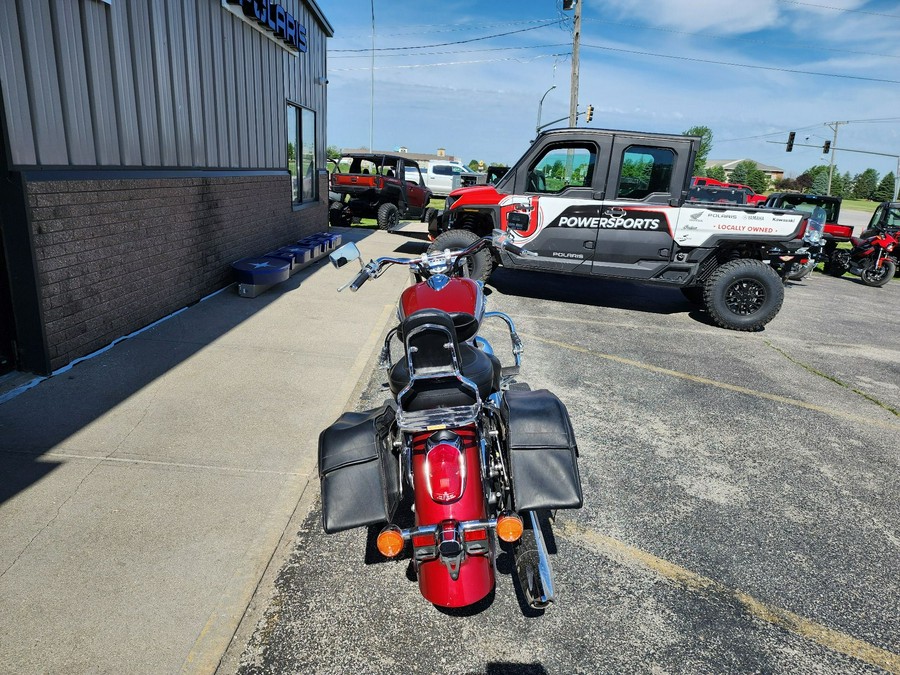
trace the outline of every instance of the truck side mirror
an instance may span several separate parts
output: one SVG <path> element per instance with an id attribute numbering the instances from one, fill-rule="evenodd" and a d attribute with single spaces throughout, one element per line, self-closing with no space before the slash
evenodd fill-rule
<path id="1" fill-rule="evenodd" d="M 529 228 L 530 218 L 528 213 L 513 211 L 508 214 L 507 219 L 507 229 L 515 231 L 524 231 Z"/>

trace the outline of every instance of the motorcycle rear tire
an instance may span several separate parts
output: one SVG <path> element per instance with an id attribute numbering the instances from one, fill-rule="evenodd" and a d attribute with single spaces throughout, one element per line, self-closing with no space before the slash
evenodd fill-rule
<path id="1" fill-rule="evenodd" d="M 864 284 L 871 287 L 883 287 L 893 278 L 896 271 L 896 264 L 890 259 L 884 259 L 880 268 L 870 267 L 862 270 L 860 277 Z"/>
<path id="2" fill-rule="evenodd" d="M 451 229 L 438 236 L 428 248 L 428 254 L 441 252 L 447 249 L 454 251 L 459 251 L 466 248 L 479 239 L 478 235 L 469 230 Z M 468 272 L 467 276 L 477 281 L 487 282 L 493 271 L 493 259 L 490 252 L 487 248 L 483 248 L 468 257 Z"/>

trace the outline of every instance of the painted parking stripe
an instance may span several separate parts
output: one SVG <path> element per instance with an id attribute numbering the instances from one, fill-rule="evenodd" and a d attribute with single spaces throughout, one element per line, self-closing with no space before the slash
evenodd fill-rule
<path id="1" fill-rule="evenodd" d="M 726 390 L 797 407 L 821 413 L 836 418 L 895 431 L 900 431 L 900 425 L 879 419 L 873 416 L 851 414 L 795 399 L 752 389 L 661 367 L 622 357 L 600 352 L 587 348 L 520 332 L 520 336 L 554 346 L 640 369 Z"/>
<path id="2" fill-rule="evenodd" d="M 787 610 L 761 602 L 748 594 L 728 587 L 712 579 L 703 576 L 611 537 L 573 522 L 558 518 L 554 524 L 554 532 L 574 544 L 585 546 L 619 562 L 634 563 L 684 587 L 690 591 L 713 593 L 736 600 L 751 616 L 805 638 L 831 650 L 854 658 L 892 673 L 900 674 L 900 655 L 894 653 L 830 628 Z"/>

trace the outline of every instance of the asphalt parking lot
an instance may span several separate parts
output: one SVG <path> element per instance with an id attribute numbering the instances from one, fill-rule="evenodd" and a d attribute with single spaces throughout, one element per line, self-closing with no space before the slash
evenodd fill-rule
<path id="1" fill-rule="evenodd" d="M 222 663 L 241 672 L 402 673 L 467 673 L 750 672 L 829 673 L 900 672 L 900 480 L 900 348 L 896 347 L 900 279 L 879 290 L 821 274 L 788 286 L 782 312 L 760 333 L 737 333 L 716 328 L 676 290 L 500 269 L 489 282 L 488 309 L 505 311 L 515 320 L 526 346 L 522 376 L 534 388 L 550 388 L 567 404 L 578 436 L 585 505 L 580 511 L 558 511 L 550 541 L 558 601 L 540 616 L 522 609 L 514 591 L 508 558 L 500 556 L 496 594 L 472 612 L 442 612 L 422 600 L 408 572 L 408 560 L 380 561 L 363 530 L 325 536 L 317 502 L 298 512 L 298 534 L 265 602 L 258 604 L 238 646 L 239 663 Z M 384 397 L 382 371 L 372 373 L 357 408 L 375 407 Z M 508 341 L 489 324 L 483 331 L 503 359 Z M 398 236 L 398 246 L 414 250 L 417 242 Z"/>

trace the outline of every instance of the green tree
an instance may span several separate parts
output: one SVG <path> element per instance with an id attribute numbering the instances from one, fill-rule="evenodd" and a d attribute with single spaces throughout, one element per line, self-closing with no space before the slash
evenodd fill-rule
<path id="1" fill-rule="evenodd" d="M 470 169 L 474 171 L 478 171 L 479 161 L 475 159 L 472 159 L 467 165 Z"/>
<path id="2" fill-rule="evenodd" d="M 730 182 L 749 185 L 749 178 L 752 170 L 757 170 L 756 163 L 751 160 L 742 160 L 734 168 L 730 176 Z"/>
<path id="3" fill-rule="evenodd" d="M 682 132 L 685 136 L 698 136 L 701 138 L 700 147 L 696 155 L 693 172 L 693 176 L 703 176 L 707 159 L 712 146 L 713 136 L 713 132 L 709 127 L 703 126 L 694 126 Z"/>
<path id="4" fill-rule="evenodd" d="M 748 171 L 747 185 L 753 189 L 757 193 L 761 194 L 769 189 L 770 180 L 768 174 L 754 166 L 753 168 Z"/>
<path id="5" fill-rule="evenodd" d="M 811 194 L 822 195 L 826 195 L 828 188 L 828 176 L 827 172 L 819 172 L 814 179 L 810 191 Z"/>
<path id="6" fill-rule="evenodd" d="M 868 168 L 854 178 L 854 188 L 852 196 L 857 199 L 871 199 L 875 192 L 878 186 L 878 172 L 872 168 Z"/>
<path id="7" fill-rule="evenodd" d="M 327 159 L 338 160 L 342 154 L 340 148 L 334 145 L 329 145 L 326 149 L 326 155 Z"/>
<path id="8" fill-rule="evenodd" d="M 892 200 L 894 191 L 895 177 L 894 172 L 890 172 L 883 177 L 874 193 L 874 199 L 877 201 L 888 201 Z"/>
<path id="9" fill-rule="evenodd" d="M 719 165 L 706 168 L 706 176 L 723 182 L 727 181 L 727 176 L 723 167 Z"/>

